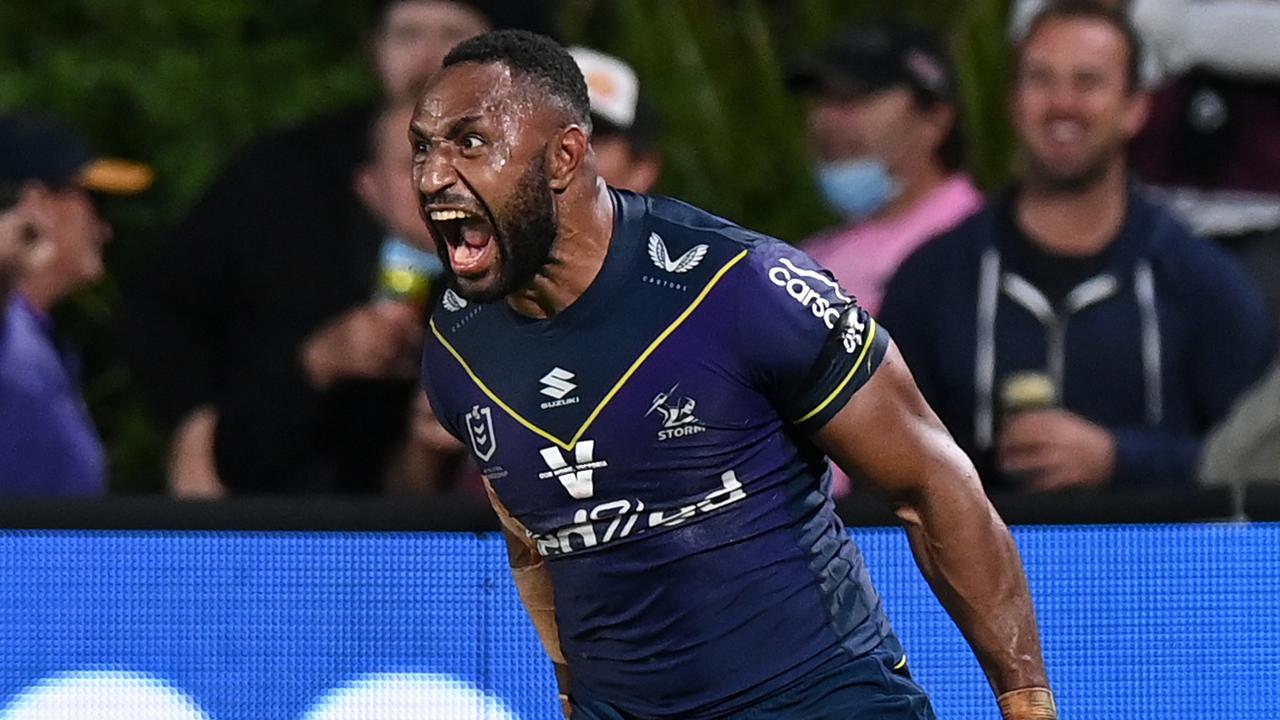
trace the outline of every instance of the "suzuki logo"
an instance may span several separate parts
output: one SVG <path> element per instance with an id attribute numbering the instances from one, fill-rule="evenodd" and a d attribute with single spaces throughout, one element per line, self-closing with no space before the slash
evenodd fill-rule
<path id="1" fill-rule="evenodd" d="M 543 394 L 558 400 L 564 398 L 578 386 L 570 380 L 575 379 L 575 373 L 556 367 L 540 379 L 544 387 L 539 391 Z"/>
<path id="2" fill-rule="evenodd" d="M 593 475 L 595 470 L 607 467 L 607 461 L 593 459 L 594 451 L 594 440 L 582 440 L 575 446 L 572 466 L 557 446 L 541 449 L 540 454 L 550 470 L 539 474 L 539 479 L 557 478 L 574 499 L 584 499 L 593 497 Z"/>
<path id="3" fill-rule="evenodd" d="M 473 451 L 477 458 L 484 462 L 490 461 L 496 450 L 496 438 L 494 433 L 491 410 L 489 407 L 480 408 L 477 404 L 464 416 Z"/>

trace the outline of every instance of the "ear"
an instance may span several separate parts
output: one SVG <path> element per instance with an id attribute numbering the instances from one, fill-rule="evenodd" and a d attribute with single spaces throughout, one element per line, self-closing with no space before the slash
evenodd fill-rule
<path id="1" fill-rule="evenodd" d="M 952 128 L 958 119 L 955 107 L 944 103 L 940 103 L 927 110 L 924 117 L 927 137 L 930 147 L 940 148 L 945 141 Z"/>
<path id="2" fill-rule="evenodd" d="M 553 192 L 562 192 L 568 188 L 577 175 L 584 171 L 586 158 L 589 152 L 589 139 L 587 133 L 578 124 L 571 124 L 562 130 L 549 146 L 547 163 L 549 186 Z"/>
<path id="3" fill-rule="evenodd" d="M 1128 107 L 1125 112 L 1124 127 L 1128 139 L 1135 137 L 1146 125 L 1150 114 L 1151 102 L 1151 97 L 1149 93 L 1139 91 L 1134 93 L 1128 103 Z"/>

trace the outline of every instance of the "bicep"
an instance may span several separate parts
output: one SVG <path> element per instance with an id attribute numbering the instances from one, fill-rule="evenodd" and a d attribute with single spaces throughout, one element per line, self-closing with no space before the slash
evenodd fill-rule
<path id="1" fill-rule="evenodd" d="M 816 443 L 845 471 L 868 482 L 872 488 L 895 504 L 911 503 L 943 483 L 957 490 L 960 486 L 979 495 L 983 492 L 972 464 L 922 397 L 897 347 L 891 344 L 883 361 L 862 389 L 851 397 L 847 404 L 813 436 Z"/>

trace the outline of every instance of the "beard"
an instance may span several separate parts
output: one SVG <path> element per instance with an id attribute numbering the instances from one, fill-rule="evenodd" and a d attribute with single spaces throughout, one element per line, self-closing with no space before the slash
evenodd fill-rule
<path id="1" fill-rule="evenodd" d="M 525 170 L 508 202 L 503 207 L 491 209 L 494 228 L 494 240 L 498 245 L 500 259 L 495 279 L 487 283 L 458 278 L 451 268 L 447 247 L 443 243 L 438 246 L 448 285 L 470 302 L 493 303 L 528 285 L 551 260 L 552 249 L 558 234 L 558 220 L 554 201 L 549 191 L 545 153 L 538 153 L 538 159 Z"/>
<path id="2" fill-rule="evenodd" d="M 1117 154 L 1123 153 L 1123 146 L 1103 148 L 1073 168 L 1064 168 L 1056 167 L 1029 153 L 1025 182 L 1027 186 L 1043 193 L 1054 194 L 1076 194 L 1093 187 L 1107 175 Z"/>

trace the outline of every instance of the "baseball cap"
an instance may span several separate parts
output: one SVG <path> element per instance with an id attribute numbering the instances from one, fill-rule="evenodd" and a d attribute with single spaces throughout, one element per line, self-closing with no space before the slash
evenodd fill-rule
<path id="1" fill-rule="evenodd" d="M 12 113 L 0 115 L 0 184 L 12 187 L 34 180 L 52 187 L 78 186 L 94 192 L 118 195 L 132 195 L 147 189 L 153 180 L 153 171 L 148 166 L 131 161 L 100 156 L 93 152 L 81 136 L 68 126 L 48 116 L 32 113 Z"/>
<path id="2" fill-rule="evenodd" d="M 955 72 L 947 52 L 934 35 L 925 29 L 900 22 L 879 22 L 849 29 L 835 36 L 818 56 L 802 60 L 789 68 L 786 77 L 787 88 L 793 92 L 811 92 L 862 95 L 897 87 L 908 87 L 920 97 L 936 101 L 950 101 L 955 99 Z"/>
<path id="3" fill-rule="evenodd" d="M 572 47 L 567 49 L 576 62 L 586 81 L 595 135 L 624 135 L 634 144 L 647 150 L 657 137 L 657 122 L 652 110 L 641 96 L 638 77 L 630 65 L 617 57 L 586 47 Z"/>

